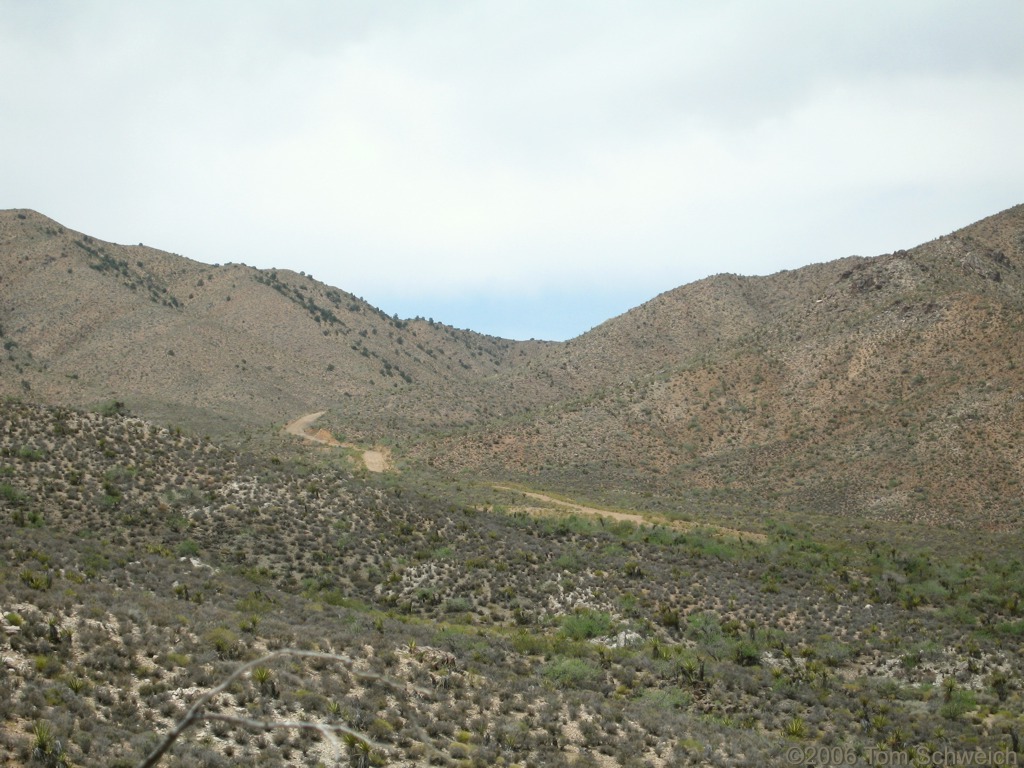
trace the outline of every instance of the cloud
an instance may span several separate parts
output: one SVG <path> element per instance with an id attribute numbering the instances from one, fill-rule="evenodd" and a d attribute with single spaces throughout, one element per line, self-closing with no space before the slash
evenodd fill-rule
<path id="1" fill-rule="evenodd" d="M 42 5 L 0 1 L 0 64 L 9 74 L 0 105 L 13 119 L 0 122 L 0 162 L 6 207 L 29 206 L 102 238 L 155 245 L 206 261 L 292 267 L 376 301 L 385 308 L 447 305 L 466 316 L 436 318 L 470 326 L 486 322 L 487 303 L 513 306 L 516 295 L 542 314 L 545 303 L 579 308 L 586 295 L 646 297 L 713 272 L 761 273 L 858 252 L 870 254 L 912 245 L 1021 200 L 1024 56 L 1017 40 L 1024 6 L 1013 0 L 968 6 L 955 2 L 716 2 L 434 3 L 308 2 L 299 4 L 70 2 Z"/>

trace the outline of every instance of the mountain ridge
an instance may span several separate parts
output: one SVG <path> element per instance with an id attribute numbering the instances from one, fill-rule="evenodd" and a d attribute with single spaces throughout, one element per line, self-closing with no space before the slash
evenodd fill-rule
<path id="1" fill-rule="evenodd" d="M 336 400 L 335 389 L 370 398 L 380 408 L 388 398 L 372 390 L 405 388 L 413 377 L 433 379 L 458 365 L 463 379 L 484 376 L 505 353 L 508 342 L 422 320 L 404 321 L 389 317 L 359 298 L 289 270 L 261 270 L 241 264 L 207 265 L 150 248 L 104 243 L 64 228 L 37 213 L 14 211 L 3 213 L 4 318 L 11 331 L 7 341 L 32 352 L 35 366 L 23 359 L 22 381 L 49 399 L 64 401 L 78 397 L 77 405 L 113 397 L 127 397 L 94 362 L 116 352 L 119 356 L 118 377 L 143 397 L 138 406 L 149 411 L 148 398 L 213 411 L 227 406 L 233 418 L 246 419 L 245 411 L 229 408 L 235 395 L 250 400 L 261 417 L 282 421 L 327 399 Z M 522 342 L 519 348 L 532 348 L 539 344 Z M 41 365 L 59 375 L 48 377 Z M 419 351 L 414 337 L 423 336 Z"/>
<path id="2" fill-rule="evenodd" d="M 1024 522 L 1019 490 L 1024 423 L 1018 396 L 1024 261 L 1024 206 L 1017 206 L 919 246 L 875 257 L 853 256 L 762 276 L 718 275 L 671 289 L 567 342 L 511 341 L 422 320 L 391 317 L 351 294 L 289 270 L 258 269 L 241 264 L 207 265 L 154 249 L 103 243 L 29 211 L 0 211 L 0 323 L 6 354 L 0 364 L 2 394 L 82 407 L 116 399 L 143 416 L 222 433 L 265 429 L 326 408 L 328 428 L 347 439 L 388 442 L 401 458 L 451 472 L 487 476 L 664 505 L 679 514 L 697 514 L 713 492 L 730 515 L 748 508 L 781 507 L 1009 529 Z"/>

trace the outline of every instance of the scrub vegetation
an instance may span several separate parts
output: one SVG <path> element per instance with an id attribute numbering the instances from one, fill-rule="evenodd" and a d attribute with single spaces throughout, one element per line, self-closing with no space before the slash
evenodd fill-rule
<path id="1" fill-rule="evenodd" d="M 1024 719 L 1024 424 L 1020 369 L 1024 337 L 1024 205 L 914 248 L 872 258 L 851 257 L 765 277 L 716 276 L 671 290 L 568 343 L 500 340 L 423 318 L 400 319 L 300 272 L 202 264 L 157 249 L 100 242 L 30 211 L 0 211 L 0 766 L 654 766 L 769 766 L 829 759 L 849 765 L 909 764 L 929 752 L 1020 759 Z"/>
<path id="2" fill-rule="evenodd" d="M 209 702 L 206 718 L 181 735 L 160 764 L 173 765 L 440 765 L 778 765 L 793 742 L 842 746 L 864 756 L 874 749 L 1007 748 L 1024 729 L 1021 643 L 1024 636 L 1024 580 L 1019 537 L 980 534 L 951 552 L 946 532 L 879 524 L 864 543 L 815 541 L 784 521 L 765 519 L 757 541 L 703 528 L 684 531 L 569 514 L 521 511 L 522 494 L 480 486 L 449 487 L 442 478 L 419 470 L 368 476 L 332 452 L 295 451 L 283 438 L 277 455 L 247 454 L 126 415 L 105 415 L 8 401 L 2 406 L 2 514 L 3 732 L 0 755 L 12 764 L 137 766 L 199 698 L 244 664 L 285 648 L 340 656 L 278 656 L 251 669 Z M 333 744 L 315 728 L 262 728 L 273 721 L 351 728 Z"/>

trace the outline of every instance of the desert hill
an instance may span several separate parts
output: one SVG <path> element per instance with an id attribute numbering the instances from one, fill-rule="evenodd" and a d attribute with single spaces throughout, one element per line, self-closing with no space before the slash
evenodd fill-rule
<path id="1" fill-rule="evenodd" d="M 635 507 L 648 497 L 698 516 L 713 499 L 729 508 L 797 508 L 807 512 L 852 513 L 868 517 L 1015 528 L 1024 522 L 1020 485 L 1023 470 L 1020 350 L 1024 348 L 1024 207 L 1018 207 L 911 250 L 873 258 L 852 257 L 764 277 L 718 276 L 672 290 L 549 352 L 562 358 L 547 368 L 570 396 L 556 408 L 460 434 L 425 451 L 443 458 L 447 467 L 530 478 L 543 485 L 616 495 Z"/>
<path id="2" fill-rule="evenodd" d="M 353 296 L 292 271 L 205 265 L 153 249 L 98 242 L 29 211 L 0 212 L 0 690 L 0 765 L 139 767 L 180 723 L 192 724 L 158 761 L 160 766 L 444 765 L 449 766 L 764 766 L 835 760 L 853 765 L 1019 760 L 1024 730 L 1024 574 L 1021 515 L 1022 207 L 905 252 L 824 263 L 767 277 L 718 276 L 672 290 L 566 344 L 513 342 L 384 314 Z M 324 426 L 347 440 L 386 443 L 398 470 L 366 473 L 342 449 L 307 446 L 279 430 L 284 421 L 325 409 Z"/>
<path id="3" fill-rule="evenodd" d="M 197 723 L 160 766 L 303 766 L 346 759 L 350 765 L 746 766 L 783 764 L 793 747 L 910 750 L 1019 748 L 1022 694 L 1020 541 L 981 532 L 971 538 L 934 528 L 926 541 L 867 548 L 816 541 L 781 523 L 757 541 L 696 528 L 689 532 L 568 517 L 508 514 L 509 493 L 475 498 L 425 495 L 412 473 L 363 483 L 330 454 L 311 453 L 275 462 L 128 416 L 7 402 L 0 404 L 0 673 L 0 765 L 137 766 L 201 695 L 244 663 L 264 659 L 207 708 L 214 717 L 249 718 L 248 728 L 217 719 Z M 340 723 L 366 736 L 335 748 L 308 730 L 260 727 L 261 722 Z M 341 658 L 265 658 L 265 653 L 287 648 Z"/>
<path id="4" fill-rule="evenodd" d="M 427 417 L 455 423 L 480 416 L 479 389 L 494 376 L 521 364 L 543 344 L 510 342 L 418 319 L 409 321 L 388 316 L 359 298 L 289 270 L 261 270 L 240 264 L 210 266 L 151 248 L 105 243 L 72 231 L 32 211 L 0 212 L 0 322 L 6 353 L 2 368 L 4 393 L 81 406 L 117 399 L 134 411 L 206 429 L 280 422 L 325 406 L 343 405 L 348 416 L 391 414 L 416 422 Z M 403 392 L 413 389 L 416 397 L 403 399 Z M 416 414 L 402 407 L 415 402 Z"/>
<path id="5" fill-rule="evenodd" d="M 1018 206 L 918 247 L 876 257 L 849 257 L 763 277 L 720 275 L 676 288 L 566 343 L 511 342 L 422 320 L 402 320 L 303 274 L 235 265 L 211 266 L 146 247 L 102 243 L 27 210 L 0 213 L 0 325 L 6 353 L 0 366 L 4 394 L 80 407 L 118 399 L 140 415 L 209 432 L 269 429 L 304 413 L 328 409 L 325 424 L 342 437 L 388 442 L 400 458 L 452 472 L 526 482 L 686 515 L 786 508 L 828 516 L 844 515 L 1014 529 L 1024 520 L 1019 481 L 1024 468 L 1020 387 L 1024 206 Z"/>

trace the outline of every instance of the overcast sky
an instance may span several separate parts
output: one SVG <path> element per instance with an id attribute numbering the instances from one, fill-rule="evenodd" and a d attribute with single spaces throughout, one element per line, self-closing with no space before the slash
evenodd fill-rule
<path id="1" fill-rule="evenodd" d="M 915 245 L 1024 201 L 1024 2 L 1020 0 L 803 0 L 421 2 L 117 0 L 0 1 L 0 208 L 32 208 L 99 239 L 151 245 L 209 263 L 237 262 L 303 271 L 403 317 L 420 316 L 511 338 L 567 339 L 664 291 L 714 273 L 764 274 L 854 254 L 873 255 Z"/>

